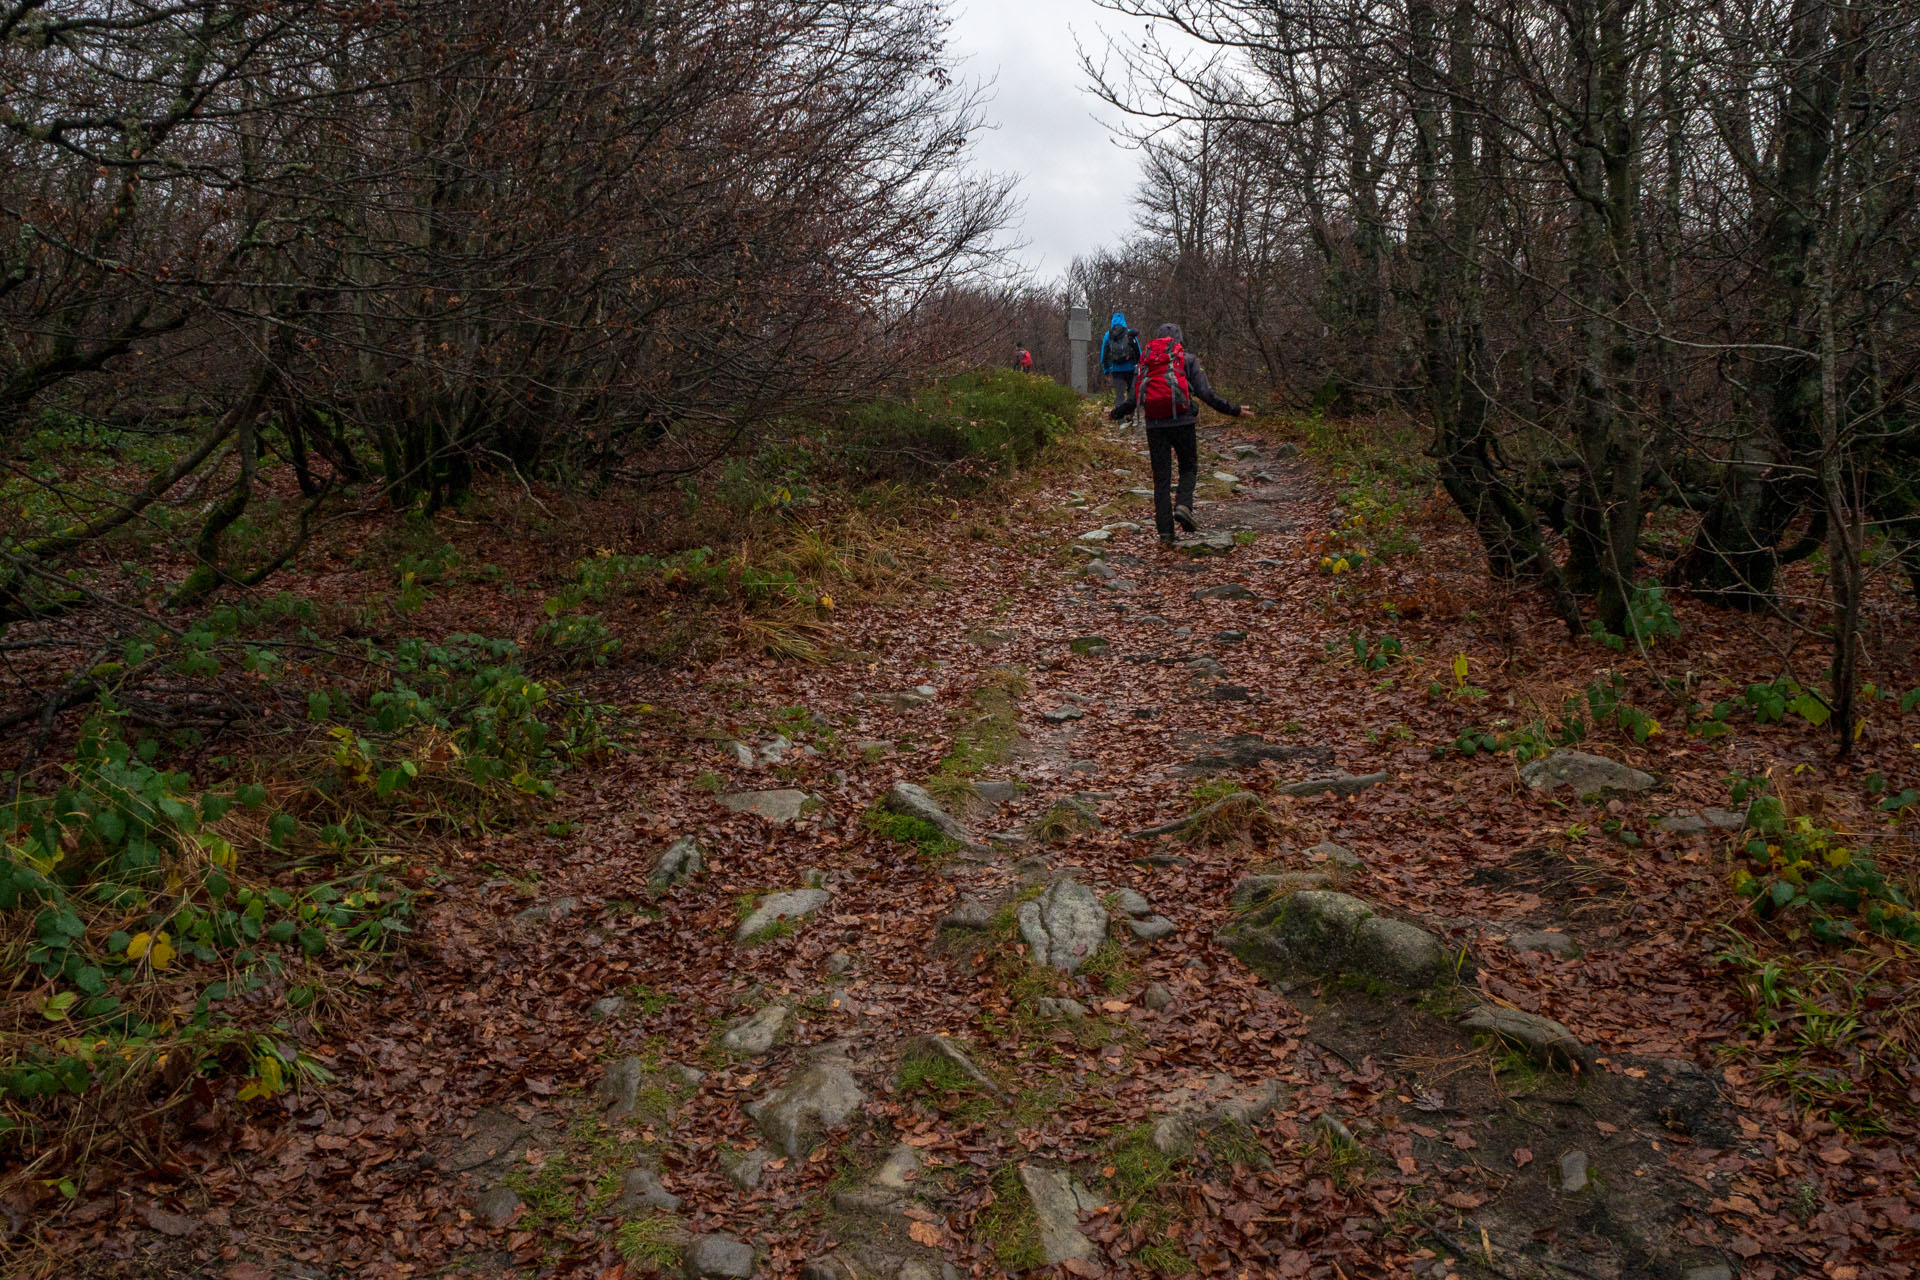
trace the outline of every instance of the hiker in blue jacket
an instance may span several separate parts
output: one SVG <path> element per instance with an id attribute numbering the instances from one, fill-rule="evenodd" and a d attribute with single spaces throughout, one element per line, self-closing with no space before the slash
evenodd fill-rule
<path id="1" fill-rule="evenodd" d="M 1101 368 L 1111 378 L 1115 391 L 1117 405 L 1131 397 L 1135 372 L 1142 351 L 1138 333 L 1129 326 L 1125 314 L 1117 311 L 1112 318 L 1109 329 L 1103 337 L 1100 350 Z"/>

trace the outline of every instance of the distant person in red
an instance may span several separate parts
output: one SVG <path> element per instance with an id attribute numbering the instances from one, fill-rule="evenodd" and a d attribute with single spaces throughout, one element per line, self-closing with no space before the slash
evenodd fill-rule
<path id="1" fill-rule="evenodd" d="M 1137 400 L 1146 419 L 1146 437 L 1153 476 L 1156 523 L 1162 545 L 1171 546 L 1175 541 L 1175 524 L 1192 533 L 1197 527 L 1191 507 L 1197 474 L 1197 439 L 1198 402 L 1202 401 L 1229 417 L 1253 417 L 1252 406 L 1231 404 L 1216 394 L 1197 358 L 1185 350 L 1180 326 L 1166 323 L 1147 346 L 1138 364 L 1131 396 L 1109 412 L 1113 421 L 1123 421 L 1133 412 Z M 1174 454 L 1178 457 L 1178 494 L 1170 494 Z"/>
<path id="2" fill-rule="evenodd" d="M 1033 369 L 1033 358 L 1029 350 L 1023 345 L 1017 345 L 1016 366 L 1022 372 L 1031 373 Z"/>

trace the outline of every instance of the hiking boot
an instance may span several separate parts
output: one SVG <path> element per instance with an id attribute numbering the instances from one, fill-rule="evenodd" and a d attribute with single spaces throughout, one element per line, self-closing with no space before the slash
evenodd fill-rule
<path id="1" fill-rule="evenodd" d="M 1173 515 L 1174 519 L 1179 526 L 1188 532 L 1197 532 L 1197 525 L 1191 510 L 1185 505 L 1174 507 Z"/>

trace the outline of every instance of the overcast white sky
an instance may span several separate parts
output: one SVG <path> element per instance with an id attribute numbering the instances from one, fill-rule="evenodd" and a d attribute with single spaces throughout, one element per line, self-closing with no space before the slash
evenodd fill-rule
<path id="1" fill-rule="evenodd" d="M 1075 49 L 1074 34 L 1093 53 L 1105 47 L 1105 26 L 1118 20 L 1088 0 L 953 0 L 951 38 L 964 78 L 995 81 L 986 115 L 995 128 L 979 136 L 975 162 L 984 169 L 1017 175 L 1025 212 L 1018 236 L 1029 243 L 1021 258 L 1043 279 L 1062 275 L 1075 256 L 1121 240 L 1131 225 L 1138 168 L 1136 153 L 1116 143 L 1104 122 L 1114 117 L 1086 92 Z"/>

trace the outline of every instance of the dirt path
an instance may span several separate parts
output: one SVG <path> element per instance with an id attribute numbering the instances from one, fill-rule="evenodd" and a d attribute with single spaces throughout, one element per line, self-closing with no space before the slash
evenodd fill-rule
<path id="1" fill-rule="evenodd" d="M 1776 1205 L 1856 1176 L 1848 1222 L 1807 1208 L 1805 1249 L 1874 1252 L 1912 1213 L 1894 1187 L 1912 1156 L 1866 1143 L 1795 1182 L 1811 1155 L 1713 1054 L 1734 1019 L 1710 976 L 1714 833 L 1650 836 L 1646 876 L 1550 848 L 1571 797 L 1530 793 L 1506 761 L 1428 759 L 1434 730 L 1412 694 L 1428 677 L 1327 660 L 1349 629 L 1329 615 L 1305 537 L 1328 523 L 1328 500 L 1301 460 L 1253 431 L 1209 433 L 1208 497 L 1200 512 L 1221 553 L 1170 555 L 1155 547 L 1130 444 L 1104 435 L 1081 474 L 1026 493 L 1004 516 L 963 511 L 898 604 L 852 611 L 838 639 L 864 658 L 818 667 L 734 656 L 674 687 L 634 693 L 634 750 L 570 786 L 575 808 L 546 834 L 479 837 L 445 873 L 411 964 L 388 979 L 389 1026 L 328 1046 L 340 1085 L 296 1104 L 287 1124 L 243 1129 L 237 1158 L 187 1192 L 135 1198 L 150 1231 L 121 1236 L 101 1270 L 256 1277 L 564 1274 L 991 1275 L 1055 1260 L 1074 1274 L 1669 1276 L 1706 1280 L 1742 1263 L 1739 1203 Z M 1299 888 L 1325 907 L 1338 888 L 1433 942 L 1445 971 L 1419 975 L 1425 942 L 1390 930 L 1373 960 L 1264 900 Z M 1579 1043 L 1536 1046 L 1461 1029 L 1461 1017 L 1486 1004 L 1559 1018 Z M 894 783 L 930 783 L 962 843 L 877 813 Z M 1605 810 L 1638 820 L 1699 805 L 1673 783 Z M 660 855 L 683 836 L 700 845 L 700 870 L 670 885 Z M 793 913 L 742 945 L 742 917 L 771 893 Z M 1218 802 L 1205 826 L 1160 837 L 1131 836 Z M 1329 792 L 1286 795 L 1288 783 L 1376 775 Z M 1032 963 L 1042 945 L 1072 956 L 1077 972 Z M 1254 871 L 1296 875 L 1235 890 Z M 175 1212 L 205 1224 L 168 1238 Z"/>

